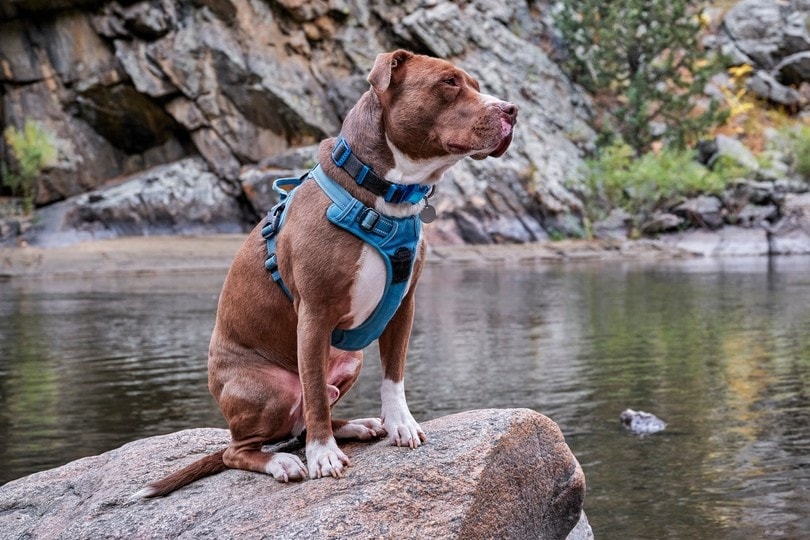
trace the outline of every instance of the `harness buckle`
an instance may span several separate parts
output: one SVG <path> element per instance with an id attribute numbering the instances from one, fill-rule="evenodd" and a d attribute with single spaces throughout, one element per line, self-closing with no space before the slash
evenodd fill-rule
<path id="1" fill-rule="evenodd" d="M 285 203 L 279 203 L 268 212 L 267 220 L 264 226 L 261 230 L 261 234 L 265 240 L 268 240 L 278 232 L 278 227 L 283 211 L 285 207 Z"/>
<path id="2" fill-rule="evenodd" d="M 363 212 L 359 217 L 359 225 L 364 231 L 368 232 L 372 231 L 382 216 L 377 212 L 370 208 L 366 208 Z"/>
<path id="3" fill-rule="evenodd" d="M 416 184 L 410 184 L 406 185 L 398 184 L 392 184 L 388 192 L 384 197 L 386 201 L 394 203 L 406 203 L 415 204 L 422 200 L 427 194 L 431 190 L 431 186 Z"/>
<path id="4" fill-rule="evenodd" d="M 275 252 L 267 257 L 265 263 L 265 267 L 267 271 L 273 274 L 278 270 L 278 263 L 277 258 Z M 275 275 L 274 278 L 275 280 Z"/>
<path id="5" fill-rule="evenodd" d="M 337 166 L 342 167 L 351 154 L 352 152 L 345 139 L 341 137 L 336 144 L 332 152 L 331 156 L 333 160 Z"/>

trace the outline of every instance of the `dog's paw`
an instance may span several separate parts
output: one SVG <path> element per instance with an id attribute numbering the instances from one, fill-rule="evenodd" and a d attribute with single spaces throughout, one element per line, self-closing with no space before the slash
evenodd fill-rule
<path id="1" fill-rule="evenodd" d="M 270 459 L 265 466 L 265 473 L 272 476 L 277 480 L 285 483 L 291 480 L 300 480 L 306 477 L 307 473 L 307 469 L 298 457 L 292 454 L 280 452 L 274 454 Z"/>
<path id="2" fill-rule="evenodd" d="M 351 462 L 347 456 L 339 449 L 334 439 L 331 439 L 328 443 L 324 444 L 315 442 L 307 443 L 306 448 L 307 461 L 310 478 L 314 479 L 330 476 L 337 478 L 343 478 L 343 468 L 351 466 Z"/>
<path id="3" fill-rule="evenodd" d="M 388 441 L 392 445 L 409 447 L 413 449 L 418 447 L 427 440 L 425 433 L 414 419 L 410 413 L 406 411 L 407 414 L 398 414 L 386 416 L 383 421 L 383 426 L 388 435 Z"/>
<path id="4" fill-rule="evenodd" d="M 394 382 L 385 378 L 381 387 L 381 396 L 382 400 L 381 415 L 383 426 L 388 435 L 388 441 L 392 445 L 416 448 L 426 441 L 426 436 L 410 412 L 406 402 L 403 382 Z"/>
<path id="5" fill-rule="evenodd" d="M 352 420 L 338 429 L 335 433 L 335 438 L 344 439 L 371 440 L 382 436 L 386 433 L 379 418 L 364 418 Z"/>

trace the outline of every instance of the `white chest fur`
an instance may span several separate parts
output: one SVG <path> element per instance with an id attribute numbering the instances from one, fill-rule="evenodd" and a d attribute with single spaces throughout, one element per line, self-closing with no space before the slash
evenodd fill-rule
<path id="1" fill-rule="evenodd" d="M 357 273 L 351 293 L 351 310 L 349 327 L 354 328 L 363 323 L 371 314 L 377 306 L 383 295 L 387 278 L 387 272 L 385 263 L 381 256 L 374 247 L 364 243 L 361 253 Z"/>
<path id="2" fill-rule="evenodd" d="M 357 274 L 351 292 L 351 314 L 346 318 L 349 322 L 346 328 L 354 328 L 360 325 L 368 319 L 374 311 L 382 298 L 388 277 L 385 263 L 382 257 L 376 249 L 368 244 L 364 244 L 360 256 Z M 411 276 L 405 290 L 409 290 L 411 283 Z"/>

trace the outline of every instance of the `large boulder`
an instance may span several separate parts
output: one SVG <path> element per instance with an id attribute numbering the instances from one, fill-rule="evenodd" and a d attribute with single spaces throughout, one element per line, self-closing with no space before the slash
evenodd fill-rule
<path id="1" fill-rule="evenodd" d="M 158 166 L 112 184 L 49 206 L 40 210 L 30 235 L 34 244 L 53 247 L 83 240 L 112 238 L 125 235 L 232 233 L 243 232 L 242 221 L 243 211 L 234 195 L 232 186 L 210 171 L 207 163 L 201 157 L 192 157 L 166 165 Z"/>
<path id="2" fill-rule="evenodd" d="M 799 94 L 787 85 L 799 85 L 803 82 L 810 82 L 810 29 L 808 22 L 810 15 L 810 4 L 801 0 L 786 1 L 776 0 L 742 0 L 731 7 L 724 17 L 720 34 L 710 37 L 709 42 L 718 48 L 736 64 L 748 64 L 764 73 L 752 76 L 750 89 L 759 96 L 795 109 L 799 104 Z"/>
<path id="3" fill-rule="evenodd" d="M 429 442 L 413 451 L 377 443 L 352 443 L 343 447 L 354 463 L 342 480 L 328 479 L 281 484 L 261 474 L 232 470 L 199 481 L 165 498 L 146 500 L 129 498 L 143 485 L 228 444 L 228 431 L 219 429 L 196 429 L 137 441 L 101 455 L 75 461 L 62 467 L 26 477 L 0 487 L 0 530 L 9 538 L 348 538 L 410 537 L 415 538 L 471 538 L 582 539 L 594 537 L 581 513 L 585 488 L 584 475 L 554 421 L 526 409 L 471 411 L 423 423 Z"/>
<path id="4" fill-rule="evenodd" d="M 723 29 L 728 39 L 725 43 L 725 52 L 740 63 L 744 62 L 767 69 L 773 68 L 785 54 L 785 17 L 790 8 L 778 0 L 742 0 L 734 5 L 723 18 Z"/>
<path id="5" fill-rule="evenodd" d="M 703 230 L 693 230 L 675 233 L 661 238 L 662 243 L 672 249 L 677 249 L 683 252 L 706 257 L 731 256 L 763 256 L 768 255 L 770 250 L 767 232 L 763 229 L 751 229 L 733 226 L 728 226 L 716 232 L 711 232 Z"/>
<path id="6" fill-rule="evenodd" d="M 0 124 L 19 128 L 28 120 L 35 120 L 45 128 L 58 152 L 57 161 L 39 178 L 35 202 L 42 205 L 88 191 L 112 178 L 179 159 L 188 153 L 180 127 L 159 105 L 133 89 L 105 40 L 94 32 L 89 15 L 71 11 L 45 20 L 36 26 L 24 20 L 0 21 L 0 63 L 3 67 L 0 96 Z M 6 158 L 5 142 L 0 140 L 0 157 Z"/>

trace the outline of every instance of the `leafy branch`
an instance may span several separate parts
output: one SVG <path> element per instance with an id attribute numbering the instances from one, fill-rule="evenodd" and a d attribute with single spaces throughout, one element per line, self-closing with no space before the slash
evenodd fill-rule
<path id="1" fill-rule="evenodd" d="M 57 157 L 57 149 L 49 132 L 38 123 L 27 119 L 21 131 L 11 125 L 4 130 L 4 138 L 10 149 L 11 163 L 0 163 L 0 176 L 3 184 L 11 190 L 12 194 L 22 199 L 24 212 L 28 214 L 33 210 L 36 193 L 36 183 L 43 170 L 54 165 Z"/>
<path id="2" fill-rule="evenodd" d="M 596 96 L 598 101 L 604 104 L 617 133 L 639 155 L 650 149 L 655 141 L 664 139 L 677 148 L 683 148 L 697 140 L 709 128 L 722 123 L 726 115 L 712 99 L 701 109 L 696 104 L 715 69 L 715 63 L 705 54 L 699 42 L 700 32 L 705 20 L 693 3 L 686 0 L 617 0 L 609 2 L 598 0 L 562 0 L 554 17 L 569 51 L 566 66 L 572 78 Z"/>

